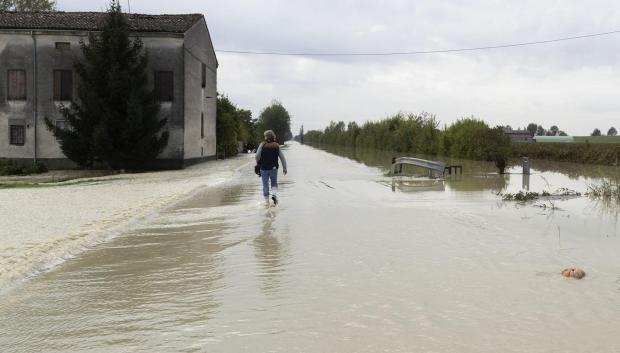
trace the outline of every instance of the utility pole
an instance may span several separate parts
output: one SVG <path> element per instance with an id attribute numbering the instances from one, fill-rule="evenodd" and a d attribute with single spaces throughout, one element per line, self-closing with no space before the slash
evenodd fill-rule
<path id="1" fill-rule="evenodd" d="M 131 13 L 130 0 L 127 0 L 128 10 L 129 15 Z"/>

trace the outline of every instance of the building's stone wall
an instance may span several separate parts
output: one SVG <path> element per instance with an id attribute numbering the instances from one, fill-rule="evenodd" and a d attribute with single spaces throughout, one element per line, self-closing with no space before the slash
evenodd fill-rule
<path id="1" fill-rule="evenodd" d="M 33 38 L 27 33 L 17 35 L 4 35 L 0 34 L 0 158 L 32 158 L 34 155 L 34 105 L 33 96 L 34 87 L 32 79 L 33 75 L 33 60 L 32 56 L 33 44 Z M 26 88 L 27 100 L 23 101 L 8 101 L 8 83 L 8 71 L 14 69 L 25 70 L 26 74 Z M 25 127 L 25 146 L 17 146 L 9 145 L 9 123 L 14 124 L 23 124 Z"/>
<path id="2" fill-rule="evenodd" d="M 155 71 L 172 71 L 174 79 L 173 87 L 174 89 L 174 97 L 172 102 L 162 102 L 161 107 L 160 116 L 167 119 L 167 127 L 169 134 L 169 139 L 168 144 L 165 149 L 159 157 L 161 159 L 183 159 L 184 151 L 184 107 L 185 103 L 184 98 L 184 83 L 183 38 L 171 38 L 150 36 L 141 38 L 149 54 L 149 83 L 150 87 L 154 86 Z"/>
<path id="3" fill-rule="evenodd" d="M 205 21 L 200 21 L 187 32 L 185 36 L 185 128 L 185 159 L 212 158 L 216 156 L 216 108 L 217 98 L 217 62 Z M 206 64 L 206 87 L 202 88 L 202 76 L 203 64 Z M 204 127 L 201 123 L 204 114 Z M 201 132 L 205 132 L 203 138 Z"/>
<path id="4" fill-rule="evenodd" d="M 53 121 L 65 119 L 58 109 L 62 106 L 70 106 L 71 101 L 54 101 L 53 92 L 54 94 L 54 70 L 73 70 L 74 63 L 81 55 L 80 42 L 85 36 L 53 34 L 36 35 L 37 47 L 37 84 L 38 82 L 37 95 L 38 119 L 37 132 L 38 136 L 37 141 L 38 157 L 44 159 L 62 159 L 64 156 L 56 139 L 51 132 L 46 128 L 44 120 L 46 117 Z M 74 71 L 72 88 L 73 88 L 72 96 L 76 99 L 78 82 L 77 76 Z M 66 50 L 56 49 L 55 42 L 66 42 L 70 43 L 70 49 Z M 33 56 L 32 47 L 29 56 Z M 32 81 L 32 77 L 28 77 L 29 81 Z"/>

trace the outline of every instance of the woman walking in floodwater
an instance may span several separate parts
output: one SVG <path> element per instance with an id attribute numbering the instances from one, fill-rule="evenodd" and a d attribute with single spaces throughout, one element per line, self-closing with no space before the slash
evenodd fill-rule
<path id="1" fill-rule="evenodd" d="M 266 206 L 270 205 L 269 197 L 270 195 L 269 182 L 271 179 L 271 198 L 276 206 L 278 202 L 277 193 L 278 188 L 277 175 L 279 167 L 278 157 L 282 163 L 284 176 L 287 174 L 287 166 L 285 157 L 281 150 L 279 145 L 276 141 L 276 134 L 271 130 L 266 130 L 264 134 L 265 141 L 261 143 L 257 150 L 255 158 L 260 168 L 263 187 L 263 194 Z"/>

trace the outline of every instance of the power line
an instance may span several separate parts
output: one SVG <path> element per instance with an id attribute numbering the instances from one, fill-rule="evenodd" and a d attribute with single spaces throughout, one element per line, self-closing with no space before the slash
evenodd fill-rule
<path id="1" fill-rule="evenodd" d="M 581 39 L 611 35 L 620 33 L 620 30 L 590 34 L 545 40 L 486 46 L 466 48 L 422 51 L 383 52 L 350 53 L 320 52 L 315 53 L 307 52 L 285 52 L 269 51 L 231 50 L 216 50 L 216 52 L 223 53 L 258 55 L 293 56 L 385 56 L 408 55 L 430 54 L 441 53 L 447 53 L 484 50 L 536 45 L 567 41 Z"/>

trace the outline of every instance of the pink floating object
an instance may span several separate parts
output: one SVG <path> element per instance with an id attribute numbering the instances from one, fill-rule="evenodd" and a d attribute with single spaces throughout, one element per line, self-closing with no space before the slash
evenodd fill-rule
<path id="1" fill-rule="evenodd" d="M 574 268 L 567 268 L 562 271 L 561 274 L 565 277 L 569 278 L 582 279 L 587 274 L 582 269 Z"/>

